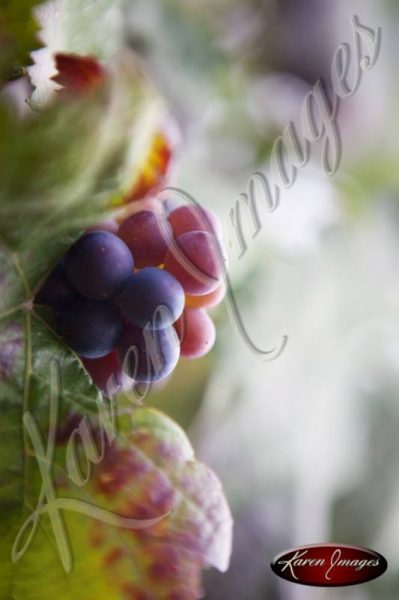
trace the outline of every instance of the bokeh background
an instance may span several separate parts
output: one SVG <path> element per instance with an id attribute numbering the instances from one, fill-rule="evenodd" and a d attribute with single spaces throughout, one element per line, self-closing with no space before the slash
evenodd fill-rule
<path id="1" fill-rule="evenodd" d="M 223 222 L 226 241 L 233 240 L 229 248 L 231 278 L 244 323 L 256 344 L 272 349 L 285 333 L 290 338 L 283 354 L 276 361 L 263 362 L 248 349 L 236 333 L 225 305 L 215 311 L 219 339 L 213 352 L 202 361 L 183 361 L 165 387 L 153 393 L 147 402 L 164 409 L 187 429 L 199 457 L 214 468 L 223 482 L 236 521 L 231 569 L 225 574 L 208 572 L 205 583 L 207 600 L 397 600 L 399 593 L 399 208 L 398 80 L 397 75 L 399 4 L 394 0 L 206 0 L 133 0 L 128 3 L 126 22 L 129 41 L 165 98 L 183 138 L 172 182 L 218 213 Z M 279 210 L 262 216 L 262 230 L 240 261 L 231 231 L 229 214 L 240 192 L 246 191 L 249 177 L 255 170 L 267 170 L 272 143 L 290 120 L 298 121 L 302 100 L 319 77 L 328 79 L 333 53 L 341 42 L 352 44 L 351 16 L 356 14 L 365 26 L 382 29 L 382 49 L 375 67 L 364 74 L 358 93 L 340 105 L 339 120 L 343 154 L 339 172 L 331 179 L 322 174 L 319 146 L 291 190 L 283 193 Z M 381 579 L 361 586 L 331 590 L 295 586 L 278 579 L 268 567 L 272 556 L 292 546 L 331 541 L 366 546 L 381 552 L 389 561 L 389 570 Z"/>

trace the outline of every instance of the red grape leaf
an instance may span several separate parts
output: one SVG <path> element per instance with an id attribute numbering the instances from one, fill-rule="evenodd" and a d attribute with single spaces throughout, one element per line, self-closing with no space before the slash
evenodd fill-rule
<path id="1" fill-rule="evenodd" d="M 82 94 L 87 93 L 99 87 L 106 80 L 106 71 L 99 61 L 95 57 L 87 56 L 80 56 L 71 54 L 57 53 L 55 56 L 55 65 L 58 73 L 51 79 L 59 84 L 67 94 L 71 94 L 75 93 Z"/>
<path id="2" fill-rule="evenodd" d="M 135 170 L 136 174 L 131 188 L 127 193 L 125 197 L 125 202 L 128 203 L 142 199 L 150 193 L 154 194 L 161 189 L 165 182 L 169 171 L 171 167 L 174 150 L 173 144 L 166 133 L 160 130 L 154 132 L 152 137 L 144 153 L 144 157 L 141 162 Z"/>
<path id="3" fill-rule="evenodd" d="M 227 570 L 231 549 L 232 520 L 219 480 L 210 469 L 195 460 L 193 451 L 183 431 L 171 420 L 161 413 L 150 409 L 141 408 L 132 413 L 131 432 L 120 433 L 113 444 L 108 448 L 104 459 L 94 470 L 90 483 L 84 488 L 93 503 L 126 517 L 138 519 L 152 519 L 172 511 L 170 515 L 152 527 L 136 530 L 121 527 L 117 530 L 111 526 L 94 520 L 85 522 L 86 543 L 92 553 L 100 557 L 103 577 L 113 590 L 113 598 L 145 598 L 149 600 L 193 600 L 202 597 L 201 575 L 204 568 L 212 565 L 222 571 Z M 69 483 L 64 478 L 65 490 Z"/>

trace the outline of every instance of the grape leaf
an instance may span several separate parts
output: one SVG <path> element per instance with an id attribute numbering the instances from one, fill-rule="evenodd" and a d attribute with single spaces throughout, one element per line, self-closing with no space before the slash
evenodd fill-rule
<path id="1" fill-rule="evenodd" d="M 30 284 L 34 286 L 38 281 L 38 275 L 46 271 L 56 255 L 61 253 L 86 226 L 104 217 L 122 201 L 124 183 L 127 177 L 131 179 L 129 157 L 136 142 L 132 132 L 143 106 L 154 102 L 153 91 L 139 74 L 133 58 L 127 52 L 110 66 L 107 83 L 96 93 L 67 102 L 58 102 L 46 108 L 40 115 L 21 121 L 11 118 L 6 106 L 0 106 L 0 175 L 2 183 L 0 194 L 1 217 L 0 224 L 0 241 L 13 252 L 18 252 L 21 265 Z"/>
<path id="2" fill-rule="evenodd" d="M 108 60 L 119 50 L 123 47 L 124 42 L 123 33 L 123 18 L 121 10 L 122 0 L 98 0 L 94 1 L 80 0 L 51 0 L 42 4 L 35 12 L 41 27 L 40 37 L 49 49 L 53 52 L 75 53 L 83 55 L 90 54 L 102 60 Z"/>
<path id="3" fill-rule="evenodd" d="M 40 0 L 3 0 L 0 4 L 0 80 L 7 80 L 22 75 L 22 67 L 31 63 L 30 52 L 40 47 L 40 43 L 37 36 L 39 30 L 39 26 L 31 10 L 42 1 Z"/>
<path id="4" fill-rule="evenodd" d="M 49 0 L 35 10 L 36 18 L 40 25 L 40 38 L 45 47 L 32 53 L 33 64 L 28 70 L 31 81 L 35 89 L 32 98 L 33 103 L 38 107 L 45 105 L 53 95 L 58 86 L 50 79 L 56 72 L 54 58 L 56 53 L 72 53 L 80 55 L 91 55 L 102 61 L 109 62 L 124 45 L 122 4 L 122 0 L 98 0 L 92 3 L 85 0 Z"/>
<path id="5" fill-rule="evenodd" d="M 127 57 L 116 64 L 109 84 L 93 95 L 66 103 L 60 102 L 24 121 L 17 121 L 10 112 L 0 105 L 0 213 L 0 429 L 1 449 L 0 488 L 0 598 L 23 600 L 52 598 L 92 600 L 128 598 L 165 600 L 198 598 L 201 593 L 201 571 L 207 564 L 226 569 L 231 545 L 231 519 L 218 479 L 204 466 L 194 461 L 192 450 L 183 432 L 168 418 L 146 409 L 134 410 L 130 430 L 121 422 L 121 430 L 84 486 L 73 483 L 66 445 L 57 445 L 54 456 L 37 453 L 41 443 L 45 449 L 53 421 L 54 381 L 59 381 L 60 392 L 58 417 L 61 427 L 59 439 L 70 439 L 71 431 L 61 432 L 71 413 L 81 420 L 89 414 L 94 432 L 99 432 L 102 412 L 111 410 L 90 380 L 78 357 L 63 343 L 32 302 L 36 290 L 57 259 L 86 226 L 108 215 L 120 200 L 132 146 L 130 132 L 142 104 L 152 98 L 137 78 Z M 56 516 L 47 509 L 47 494 L 41 504 L 43 472 L 50 465 L 57 497 L 62 501 Z M 171 511 L 169 515 L 147 529 L 127 529 L 119 524 L 155 519 Z M 113 521 L 105 523 L 97 516 L 100 509 L 112 511 Z M 22 526 L 37 524 L 34 530 Z M 36 426 L 36 444 L 32 432 Z M 55 534 L 54 518 L 58 523 Z"/>
<path id="6" fill-rule="evenodd" d="M 193 451 L 185 435 L 179 427 L 161 413 L 143 408 L 133 411 L 130 428 L 125 423 L 84 486 L 71 483 L 71 470 L 62 447 L 51 463 L 55 481 L 57 498 L 78 500 L 90 509 L 83 515 L 65 506 L 62 514 L 67 542 L 73 562 L 71 572 L 65 573 L 61 563 L 60 534 L 54 531 L 48 514 L 42 515 L 31 544 L 15 564 L 10 559 L 17 535 L 37 505 L 42 481 L 36 464 L 37 456 L 26 442 L 22 429 L 22 416 L 28 410 L 46 436 L 51 418 L 51 401 L 49 397 L 50 363 L 59 365 L 62 385 L 61 429 L 65 419 L 65 412 L 71 410 L 83 420 L 84 415 L 92 415 L 92 431 L 98 431 L 96 412 L 103 402 L 78 361 L 35 312 L 23 310 L 3 320 L 1 329 L 0 364 L 6 389 L 2 384 L 1 409 L 2 466 L 0 473 L 0 540 L 0 597 L 29 600 L 53 598 L 56 591 L 58 598 L 105 599 L 142 598 L 158 600 L 174 598 L 192 600 L 201 597 L 201 571 L 209 564 L 225 571 L 230 556 L 231 536 L 231 517 L 219 482 L 212 472 L 203 465 L 194 461 Z M 172 513 L 151 527 L 137 530 L 108 524 L 94 518 L 94 508 L 103 508 L 120 517 L 142 520 L 156 519 L 162 515 Z"/>
<path id="7" fill-rule="evenodd" d="M 173 163 L 174 147 L 176 144 L 172 141 L 165 128 L 156 128 L 155 123 L 149 123 L 150 126 L 146 128 L 146 137 L 143 136 L 143 144 L 139 155 L 136 160 L 138 166 L 132 170 L 134 177 L 130 187 L 127 192 L 125 202 L 128 203 L 140 200 L 149 195 L 156 195 L 166 185 L 167 177 Z"/>

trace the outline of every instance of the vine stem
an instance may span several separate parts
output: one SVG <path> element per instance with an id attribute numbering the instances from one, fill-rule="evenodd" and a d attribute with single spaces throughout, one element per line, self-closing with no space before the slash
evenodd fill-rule
<path id="1" fill-rule="evenodd" d="M 29 409 L 30 378 L 32 373 L 32 324 L 30 311 L 26 310 L 25 315 L 25 355 L 24 360 L 25 364 L 24 369 L 24 385 L 22 415 L 24 415 Z M 28 504 L 28 491 L 27 487 L 28 477 L 29 449 L 29 441 L 27 432 L 25 427 L 23 427 L 24 459 L 24 485 L 23 508 Z"/>
<path id="2" fill-rule="evenodd" d="M 24 316 L 25 343 L 24 356 L 23 394 L 22 416 L 28 411 L 29 407 L 30 378 L 32 373 L 32 347 L 31 306 L 32 292 L 20 262 L 18 256 L 15 252 L 11 252 L 7 247 L 3 246 L 6 251 L 9 255 L 11 261 L 24 289 L 25 301 L 21 306 Z M 23 426 L 24 464 L 24 486 L 22 512 L 28 503 L 28 492 L 27 488 L 28 474 L 28 468 L 29 442 L 27 432 Z M 16 308 L 8 310 L 8 314 L 11 314 L 18 309 Z"/>

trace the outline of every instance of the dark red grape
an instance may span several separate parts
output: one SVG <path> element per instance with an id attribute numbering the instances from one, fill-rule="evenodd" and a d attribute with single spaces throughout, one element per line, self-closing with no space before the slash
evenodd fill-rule
<path id="1" fill-rule="evenodd" d="M 113 392 L 124 389 L 126 382 L 126 377 L 124 373 L 118 356 L 116 352 L 112 352 L 104 356 L 96 359 L 83 358 L 82 362 L 91 377 L 93 383 L 106 393 Z"/>
<path id="2" fill-rule="evenodd" d="M 160 380 L 168 376 L 175 368 L 179 359 L 180 353 L 180 347 L 178 338 L 176 332 L 173 327 L 168 327 L 164 329 L 156 330 L 147 327 L 143 330 L 132 325 L 127 325 L 124 330 L 118 349 L 118 353 L 125 372 L 133 379 L 137 382 L 146 383 Z"/>
<path id="3" fill-rule="evenodd" d="M 122 331 L 122 321 L 115 308 L 111 305 L 105 302 L 95 301 L 81 298 L 60 317 L 60 333 L 66 343 L 80 356 L 86 358 L 97 358 L 102 357 L 110 353 L 118 344 Z"/>
<path id="4" fill-rule="evenodd" d="M 134 260 L 127 246 L 115 235 L 109 232 L 101 231 L 94 231 L 85 234 L 71 247 L 66 258 L 66 271 L 68 279 L 77 291 L 87 298 L 95 300 L 104 300 L 112 297 L 118 293 L 134 268 Z"/>
<path id="5" fill-rule="evenodd" d="M 152 211 L 148 210 L 143 210 L 132 215 L 123 222 L 119 228 L 118 235 L 124 242 L 128 246 L 134 257 L 136 268 L 140 269 L 145 267 L 158 266 L 163 263 L 171 236 L 171 232 L 170 227 L 166 219 Z"/>
<path id="6" fill-rule="evenodd" d="M 223 277 L 223 268 L 221 264 L 221 249 L 220 244 L 214 235 L 207 232 L 197 231 L 186 233 L 176 239 L 176 246 L 169 249 L 165 258 L 165 269 L 175 276 L 177 280 L 181 283 L 186 294 L 193 295 L 202 295 L 211 293 L 221 285 Z"/>
<path id="7" fill-rule="evenodd" d="M 62 417 L 59 422 L 56 434 L 56 440 L 55 438 L 56 445 L 63 445 L 67 444 L 71 437 L 74 431 L 78 428 L 81 423 L 83 418 L 82 414 L 70 411 Z"/>
<path id="8" fill-rule="evenodd" d="M 78 297 L 77 293 L 71 285 L 66 277 L 64 260 L 61 259 L 49 275 L 39 291 L 35 299 L 35 303 L 52 307 L 55 311 L 62 311 L 71 306 Z"/>
<path id="9" fill-rule="evenodd" d="M 207 354 L 212 348 L 215 342 L 216 336 L 216 332 L 214 324 L 212 320 L 204 310 L 186 308 L 183 313 L 182 317 L 176 322 L 175 327 L 180 339 L 181 347 L 181 356 L 192 359 L 201 357 Z"/>
<path id="10" fill-rule="evenodd" d="M 161 269 L 153 267 L 148 267 L 130 276 L 116 300 L 117 304 L 125 317 L 129 321 L 134 325 L 143 328 L 149 323 L 155 330 L 168 326 L 177 320 L 183 311 L 185 299 L 183 288 L 173 275 Z"/>
<path id="11" fill-rule="evenodd" d="M 184 205 L 173 210 L 169 215 L 168 219 L 171 225 L 175 237 L 178 237 L 186 233 L 194 231 L 205 231 L 213 234 L 220 239 L 222 236 L 222 227 L 219 219 L 213 211 L 207 208 L 194 205 Z"/>

